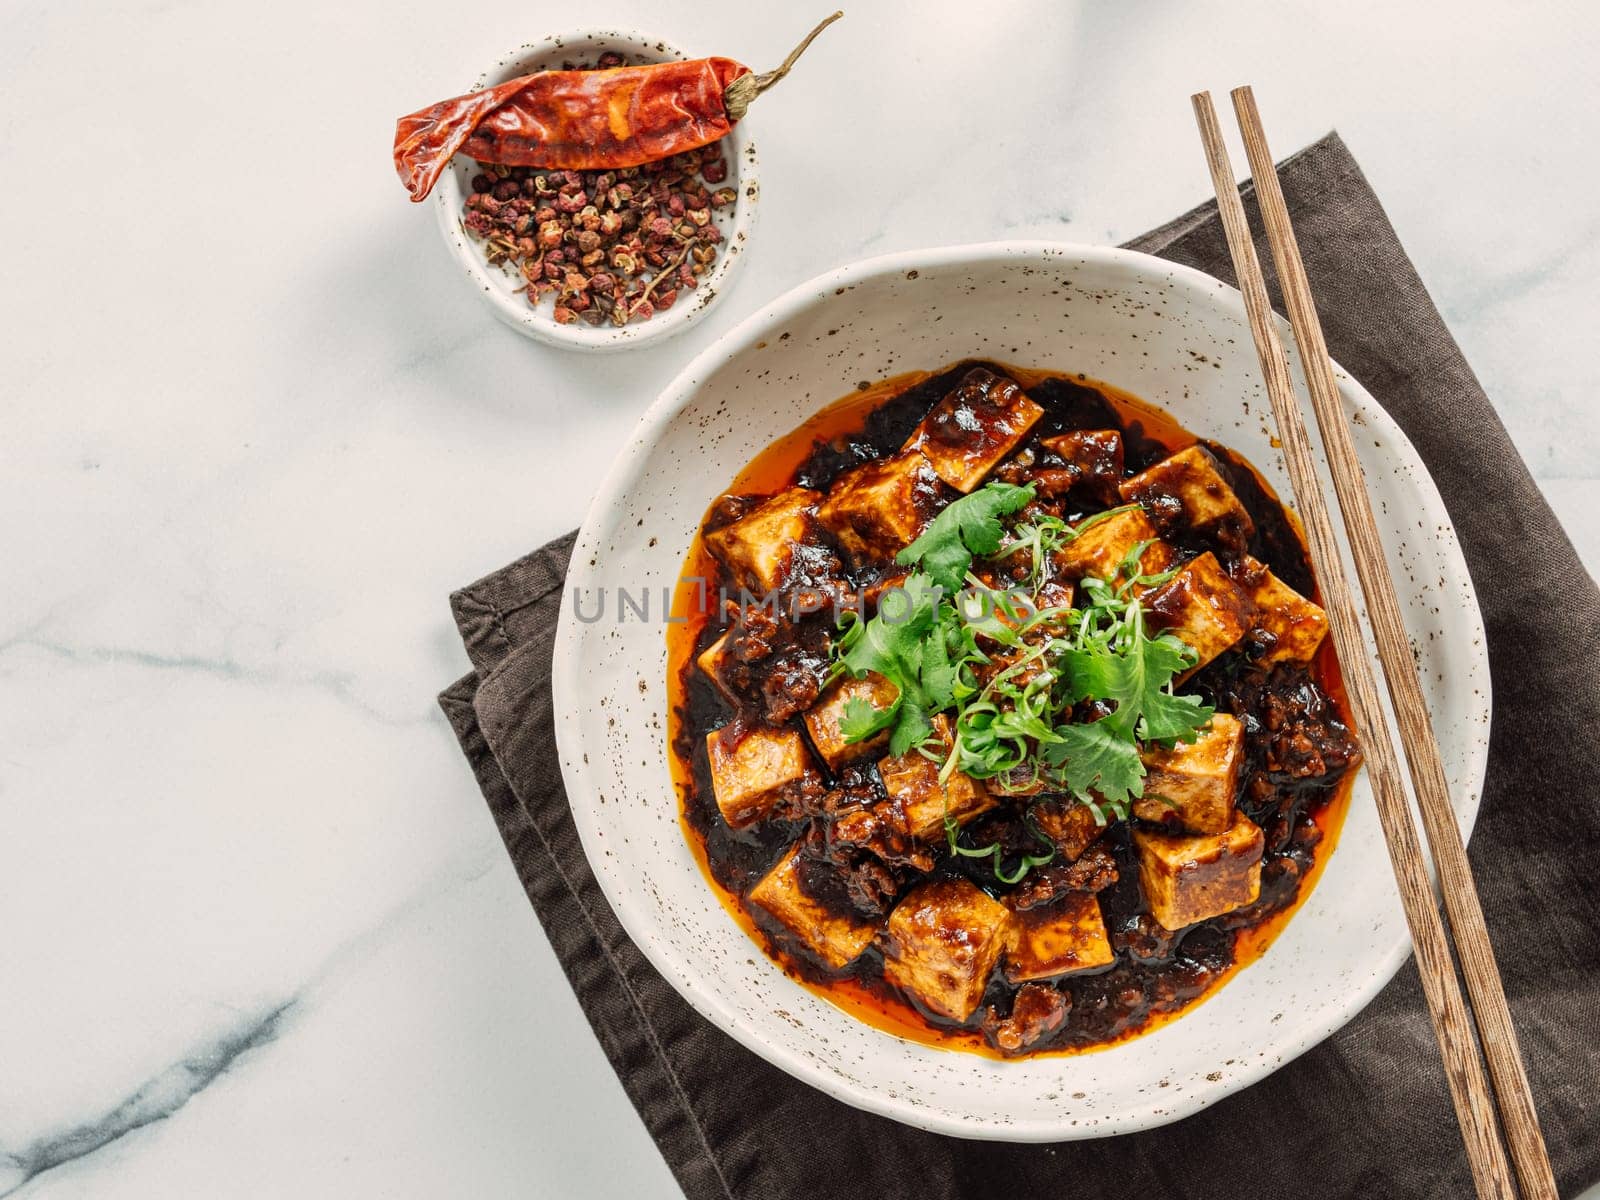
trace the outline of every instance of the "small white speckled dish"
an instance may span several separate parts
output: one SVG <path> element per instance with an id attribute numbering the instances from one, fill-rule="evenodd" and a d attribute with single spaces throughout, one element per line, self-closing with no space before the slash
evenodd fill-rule
<path id="1" fill-rule="evenodd" d="M 1266 954 L 1180 1018 L 1142 1037 L 1095 1053 L 1007 1062 L 907 1042 L 864 1024 L 786 977 L 735 925 L 697 866 L 681 830 L 665 747 L 665 642 L 659 621 L 615 620 L 616 589 L 670 588 L 704 510 L 752 455 L 860 382 L 973 357 L 1088 374 L 1162 406 L 1198 436 L 1216 439 L 1246 455 L 1284 497 L 1290 497 L 1238 292 L 1193 270 L 1126 250 L 1012 241 L 899 254 L 850 265 L 796 288 L 707 348 L 664 390 L 603 482 L 576 544 L 569 584 L 590 603 L 603 587 L 611 612 L 588 624 L 564 610 L 553 663 L 557 732 L 570 805 L 590 863 L 625 929 L 655 965 L 704 1016 L 768 1060 L 846 1102 L 930 1130 L 971 1137 L 1041 1142 L 1128 1132 L 1175 1120 L 1265 1076 L 1352 1019 L 1408 957 L 1410 943 L 1366 778 L 1358 778 L 1342 836 L 1316 888 Z M 1357 382 L 1339 375 L 1394 573 L 1461 821 L 1471 831 L 1489 750 L 1490 684 L 1482 622 L 1464 561 L 1440 497 L 1404 434 Z"/>
<path id="2" fill-rule="evenodd" d="M 580 320 L 563 326 L 553 319 L 554 300 L 547 296 L 534 308 L 521 291 L 522 276 L 487 263 L 481 244 L 467 234 L 462 223 L 465 199 L 480 167 L 465 154 L 458 154 L 439 180 L 431 198 L 442 235 L 475 290 L 499 319 L 530 338 L 569 350 L 607 352 L 651 344 L 682 331 L 727 290 L 747 254 L 759 204 L 758 156 L 745 118 L 723 139 L 730 173 L 724 185 L 736 189 L 736 203 L 715 213 L 715 220 L 725 239 L 718 257 L 693 291 L 681 290 L 674 306 L 647 319 L 619 327 L 606 323 L 594 327 Z M 470 90 L 474 91 L 541 70 L 559 69 L 566 63 L 593 62 L 608 50 L 620 53 L 629 64 L 683 60 L 690 56 L 661 39 L 633 30 L 583 30 L 549 37 L 518 48 L 485 73 Z"/>

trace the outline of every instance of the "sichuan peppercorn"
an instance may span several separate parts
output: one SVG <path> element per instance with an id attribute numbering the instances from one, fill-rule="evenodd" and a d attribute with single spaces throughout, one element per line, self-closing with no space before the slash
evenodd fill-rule
<path id="1" fill-rule="evenodd" d="M 713 192 L 705 186 L 704 172 L 727 166 L 721 146 L 714 144 L 695 152 L 619 171 L 544 171 L 490 164 L 472 182 L 462 222 L 465 231 L 482 244 L 487 261 L 518 273 L 531 306 L 553 296 L 555 322 L 623 325 L 671 307 L 716 262 L 722 237 L 711 217 L 712 210 L 732 203 L 738 198 L 731 188 Z M 581 195 L 592 201 L 573 211 L 571 199 Z"/>

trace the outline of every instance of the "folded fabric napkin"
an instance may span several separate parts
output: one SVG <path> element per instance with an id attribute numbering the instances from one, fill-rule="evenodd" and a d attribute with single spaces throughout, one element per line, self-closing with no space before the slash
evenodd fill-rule
<path id="1" fill-rule="evenodd" d="M 1175 1125 L 1122 1137 L 1044 1146 L 969 1142 L 919 1131 L 849 1108 L 779 1071 L 708 1024 L 657 974 L 623 932 L 590 871 L 570 816 L 553 741 L 550 662 L 572 534 L 452 595 L 452 608 L 474 670 L 440 696 L 537 913 L 611 1063 L 690 1200 L 761 1198 L 1048 1196 L 1467 1197 L 1472 1189 L 1414 966 L 1410 966 L 1350 1025 L 1269 1078 Z M 1600 731 L 1600 598 L 1436 311 L 1357 164 L 1332 133 L 1283 164 L 1282 180 L 1333 354 L 1393 415 L 1420 451 L 1456 523 L 1487 624 L 1495 696 L 1490 767 L 1471 853 L 1557 1176 L 1566 1195 L 1600 1179 L 1600 881 L 1593 861 L 1600 830 L 1595 737 Z M 1234 280 L 1214 203 L 1133 241 L 1130 246 Z"/>

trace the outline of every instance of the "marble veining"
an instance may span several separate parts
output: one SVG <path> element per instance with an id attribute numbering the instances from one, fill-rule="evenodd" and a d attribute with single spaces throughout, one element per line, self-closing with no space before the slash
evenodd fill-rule
<path id="1" fill-rule="evenodd" d="M 1600 316 L 1594 144 L 1600 142 L 1599 11 L 1571 3 L 1516 10 L 1471 0 L 1444 21 L 1423 5 L 1059 3 L 857 5 L 750 118 L 762 150 L 762 216 L 738 285 L 679 339 L 601 360 L 535 346 L 492 320 L 449 257 L 430 212 L 408 203 L 386 160 L 393 118 L 469 83 L 510 47 L 576 22 L 546 7 L 485 9 L 462 21 L 425 4 L 50 6 L 14 0 L 0 45 L 8 117 L 0 148 L 7 368 L 0 453 L 0 1195 L 22 1197 L 670 1196 L 673 1185 L 562 979 L 432 696 L 467 667 L 444 605 L 447 592 L 577 524 L 597 479 L 661 384 L 714 338 L 793 284 L 859 255 L 1004 236 L 1119 242 L 1189 207 L 1208 192 L 1186 97 L 1253 81 L 1280 153 L 1337 126 L 1361 162 L 1468 357 L 1591 569 L 1600 563 L 1600 424 L 1592 414 L 1600 373 L 1588 333 Z M 765 63 L 783 54 L 810 18 L 769 0 L 738 6 L 620 0 L 581 19 L 657 31 L 685 49 Z"/>
<path id="2" fill-rule="evenodd" d="M 31 1145 L 5 1152 L 0 1161 L 0 1197 L 11 1195 L 34 1178 L 71 1161 L 95 1153 L 112 1142 L 147 1125 L 168 1118 L 233 1065 L 243 1055 L 276 1039 L 280 1024 L 295 1002 L 290 1000 L 262 1012 L 245 1014 L 238 1024 L 215 1039 L 194 1048 L 186 1057 L 162 1070 L 115 1107 L 76 1126 L 47 1134 Z"/>

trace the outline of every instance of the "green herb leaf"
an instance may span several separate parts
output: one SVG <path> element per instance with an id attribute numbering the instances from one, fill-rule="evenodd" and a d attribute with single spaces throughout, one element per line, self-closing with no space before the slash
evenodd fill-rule
<path id="1" fill-rule="evenodd" d="M 1079 645 L 1063 648 L 1059 661 L 1067 693 L 1074 701 L 1093 699 L 1114 703 L 1114 711 L 1093 723 L 1060 725 L 1056 730 L 1059 740 L 1046 747 L 1046 758 L 1064 769 L 1068 788 L 1080 795 L 1093 788 L 1116 806 L 1141 793 L 1144 768 L 1138 757 L 1138 741 L 1171 741 L 1188 736 L 1209 722 L 1214 710 L 1192 696 L 1176 697 L 1171 690 L 1173 678 L 1194 662 L 1194 651 L 1170 632 L 1150 637 L 1144 631 L 1142 610 L 1137 600 L 1125 600 L 1103 589 L 1093 589 L 1096 598 L 1079 633 Z"/>
<path id="2" fill-rule="evenodd" d="M 1055 730 L 1055 738 L 1042 749 L 1047 762 L 1061 770 L 1061 778 L 1067 789 L 1080 798 L 1096 792 L 1122 816 L 1126 816 L 1126 805 L 1129 798 L 1141 794 L 1145 773 L 1136 742 L 1107 717 L 1093 722 L 1060 725 Z"/>
<path id="3" fill-rule="evenodd" d="M 1141 740 L 1166 742 L 1185 738 L 1208 723 L 1214 711 L 1196 696 L 1171 694 L 1170 684 L 1146 689 L 1140 700 L 1140 719 L 1136 734 Z M 1195 655 L 1189 647 L 1171 634 L 1163 634 L 1146 644 L 1144 654 L 1147 674 L 1149 678 L 1172 677 L 1193 664 Z"/>
<path id="4" fill-rule="evenodd" d="M 883 709 L 876 708 L 858 695 L 846 699 L 839 723 L 840 734 L 848 744 L 865 741 L 896 724 L 898 705 Z"/>
<path id="5" fill-rule="evenodd" d="M 936 622 L 939 594 L 928 586 L 925 578 L 913 574 L 903 587 L 889 590 L 882 598 L 879 614 L 864 622 L 852 614 L 840 644 L 841 650 L 839 661 L 852 676 L 859 678 L 874 670 L 900 686 L 903 679 L 914 679 L 920 670 L 923 640 Z"/>
<path id="6" fill-rule="evenodd" d="M 958 665 L 951 657 L 949 641 L 950 625 L 949 618 L 952 614 L 946 609 L 945 617 L 922 644 L 920 679 L 922 695 L 929 708 L 937 712 L 950 707 L 955 703 L 959 671 Z"/>
<path id="7" fill-rule="evenodd" d="M 950 594 L 961 589 L 974 557 L 992 555 L 1001 549 L 1004 530 L 999 518 L 1020 510 L 1035 496 L 1032 484 L 1022 486 L 992 482 L 981 489 L 952 502 L 939 513 L 920 536 L 898 554 L 896 562 L 905 566 L 919 566 L 933 582 Z"/>
<path id="8" fill-rule="evenodd" d="M 896 723 L 891 731 L 889 748 L 892 755 L 901 756 L 924 745 L 932 736 L 933 729 L 926 711 L 913 703 L 904 702 L 898 707 Z"/>
<path id="9" fill-rule="evenodd" d="M 878 614 L 866 622 L 849 614 L 836 647 L 837 669 L 858 679 L 874 671 L 896 686 L 897 699 L 887 711 L 877 711 L 863 701 L 847 702 L 841 721 L 841 734 L 849 744 L 865 740 L 886 728 L 891 730 L 890 753 L 900 755 L 923 744 L 932 735 L 931 716 L 955 704 L 960 662 L 952 657 L 950 643 L 957 624 L 953 608 L 944 600 L 940 589 L 922 573 L 916 571 L 899 588 L 888 590 L 880 600 Z"/>

